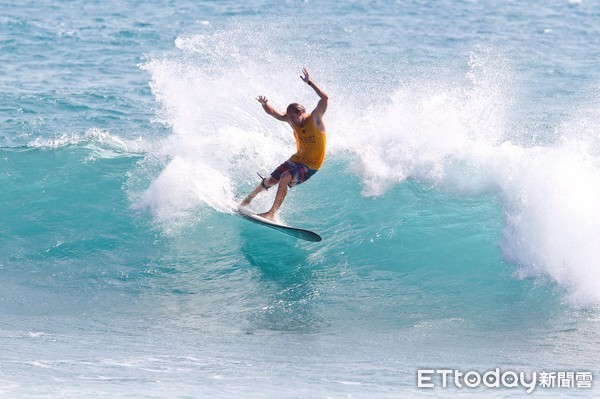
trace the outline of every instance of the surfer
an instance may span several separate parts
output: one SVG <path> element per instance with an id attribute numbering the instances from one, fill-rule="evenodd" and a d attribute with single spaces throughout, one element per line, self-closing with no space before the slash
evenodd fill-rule
<path id="1" fill-rule="evenodd" d="M 303 67 L 303 75 L 301 79 L 311 87 L 320 98 L 316 107 L 311 113 L 306 113 L 305 107 L 297 103 L 291 103 L 287 108 L 285 113 L 277 110 L 268 103 L 268 99 L 264 96 L 260 96 L 256 99 L 262 106 L 266 113 L 281 121 L 289 123 L 293 130 L 297 148 L 297 152 L 273 171 L 269 177 L 263 179 L 259 185 L 241 202 L 241 206 L 247 206 L 257 194 L 273 186 L 278 185 L 276 196 L 273 204 L 270 210 L 258 215 L 273 221 L 277 211 L 283 203 L 288 191 L 288 187 L 293 187 L 306 181 L 319 170 L 324 161 L 326 149 L 326 130 L 323 116 L 327 109 L 328 103 L 328 95 L 311 80 L 307 69 Z"/>

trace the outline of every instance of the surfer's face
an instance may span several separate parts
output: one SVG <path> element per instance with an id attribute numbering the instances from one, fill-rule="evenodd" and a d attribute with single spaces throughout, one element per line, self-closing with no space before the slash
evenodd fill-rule
<path id="1" fill-rule="evenodd" d="M 299 110 L 292 109 L 289 113 L 289 117 L 292 123 L 296 124 L 300 124 L 302 121 L 302 112 Z"/>
<path id="2" fill-rule="evenodd" d="M 303 115 L 304 115 L 305 110 L 303 106 L 299 104 L 295 103 L 293 103 L 288 106 L 286 111 L 289 119 L 291 123 L 298 125 L 302 123 L 304 119 Z"/>
<path id="3" fill-rule="evenodd" d="M 303 113 L 301 110 L 295 109 L 288 109 L 288 115 L 290 122 L 296 125 L 300 125 L 303 122 L 304 118 Z"/>

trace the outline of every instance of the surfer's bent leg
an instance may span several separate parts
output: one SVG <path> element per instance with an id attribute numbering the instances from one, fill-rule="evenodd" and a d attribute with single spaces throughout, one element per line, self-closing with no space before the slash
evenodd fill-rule
<path id="1" fill-rule="evenodd" d="M 293 176 L 288 172 L 286 172 L 281 175 L 281 178 L 280 178 L 276 195 L 274 202 L 270 210 L 267 212 L 258 215 L 271 220 L 274 220 L 276 212 L 282 204 L 287 194 L 288 190 L 288 185 L 292 180 Z"/>
<path id="2" fill-rule="evenodd" d="M 270 176 L 270 177 L 263 179 L 259 185 L 241 202 L 241 206 L 245 206 L 249 205 L 252 200 L 253 200 L 255 196 L 264 190 L 269 188 L 277 184 L 278 180 Z"/>
<path id="3" fill-rule="evenodd" d="M 265 190 L 277 184 L 280 180 L 283 174 L 294 168 L 296 164 L 288 160 L 277 167 L 271 174 L 268 178 L 262 180 L 260 184 L 241 202 L 241 206 L 245 206 L 249 205 L 256 195 Z"/>
<path id="4" fill-rule="evenodd" d="M 257 194 L 277 184 L 278 188 L 274 204 L 270 210 L 260 215 L 269 219 L 274 220 L 275 214 L 283 202 L 287 194 L 288 188 L 303 183 L 316 173 L 317 171 L 310 168 L 302 164 L 288 160 L 277 167 L 268 178 L 264 179 L 241 203 L 242 206 L 247 206 Z"/>

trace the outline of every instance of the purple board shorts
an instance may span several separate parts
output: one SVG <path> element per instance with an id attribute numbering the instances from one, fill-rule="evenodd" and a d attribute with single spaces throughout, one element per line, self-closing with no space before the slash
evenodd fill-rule
<path id="1" fill-rule="evenodd" d="M 288 184 L 289 188 L 299 184 L 303 183 L 316 173 L 317 171 L 310 168 L 303 164 L 295 162 L 288 160 L 275 169 L 270 175 L 275 179 L 280 180 L 283 173 L 288 172 L 292 176 L 292 180 Z"/>

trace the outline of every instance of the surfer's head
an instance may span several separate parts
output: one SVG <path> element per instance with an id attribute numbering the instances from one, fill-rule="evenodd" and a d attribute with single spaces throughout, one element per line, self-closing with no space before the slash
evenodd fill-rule
<path id="1" fill-rule="evenodd" d="M 305 107 L 298 103 L 292 103 L 288 105 L 286 112 L 292 123 L 299 124 L 301 123 L 303 118 L 301 117 L 305 114 L 306 110 Z"/>

